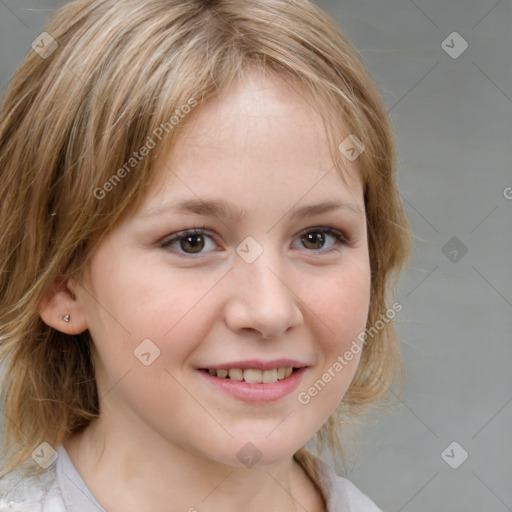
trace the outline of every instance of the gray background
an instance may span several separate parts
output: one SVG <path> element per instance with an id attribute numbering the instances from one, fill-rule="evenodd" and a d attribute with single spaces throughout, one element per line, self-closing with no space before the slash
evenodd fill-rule
<path id="1" fill-rule="evenodd" d="M 512 510 L 512 342 L 512 198 L 512 157 L 512 4 L 510 0 L 389 0 L 317 1 L 333 17 L 358 48 L 380 90 L 390 115 L 399 146 L 399 187 L 416 240 L 412 263 L 400 282 L 398 299 L 403 305 L 399 327 L 407 375 L 406 389 L 393 410 L 369 414 L 358 436 L 358 459 L 348 453 L 348 477 L 386 511 L 437 511 L 464 512 Z M 55 8 L 64 3 L 50 0 L 0 0 L 0 84 L 3 93 L 6 83 Z M 452 32 L 458 32 L 469 46 L 458 58 L 452 58 L 441 45 Z M 441 455 L 453 441 L 459 443 L 445 452 L 445 459 L 453 466 L 460 464 L 464 450 L 470 456 L 454 470 Z M 454 52 L 462 46 L 453 36 L 446 41 Z"/>

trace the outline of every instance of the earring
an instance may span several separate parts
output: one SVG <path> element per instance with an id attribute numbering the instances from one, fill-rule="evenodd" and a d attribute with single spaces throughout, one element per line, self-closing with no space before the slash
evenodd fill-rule
<path id="1" fill-rule="evenodd" d="M 61 315 L 60 318 L 66 322 L 69 322 L 70 320 L 70 314 L 65 314 L 67 315 Z"/>

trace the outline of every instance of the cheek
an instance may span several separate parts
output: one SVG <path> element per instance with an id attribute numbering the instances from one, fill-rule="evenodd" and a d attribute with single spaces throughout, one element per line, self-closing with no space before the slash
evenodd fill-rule
<path id="1" fill-rule="evenodd" d="M 317 326 L 314 335 L 318 366 L 298 392 L 297 399 L 301 407 L 313 410 L 317 429 L 323 424 L 339 404 L 350 385 L 359 365 L 361 350 L 358 336 L 365 331 L 369 309 L 371 282 L 369 265 L 355 265 L 335 273 L 315 288 L 315 294 L 308 305 L 314 313 L 315 321 L 311 324 Z"/>
<path id="2" fill-rule="evenodd" d="M 98 348 L 101 360 L 113 368 L 124 369 L 139 365 L 134 353 L 142 342 L 149 339 L 156 348 L 146 341 L 146 345 L 156 354 L 160 353 L 154 365 L 165 367 L 165 363 L 175 359 L 179 363 L 187 357 L 208 334 L 212 306 L 209 292 L 219 280 L 219 276 L 208 274 L 193 277 L 185 271 L 172 272 L 160 266 L 142 265 L 126 257 L 115 267 L 102 267 L 101 260 L 97 261 L 93 278 L 95 299 L 92 304 L 90 332 Z"/>
<path id="3" fill-rule="evenodd" d="M 315 292 L 312 296 L 310 289 L 308 292 L 310 296 L 306 302 L 316 316 L 318 325 L 323 324 L 323 331 L 327 334 L 321 338 L 323 351 L 332 357 L 333 353 L 340 353 L 365 329 L 369 310 L 371 283 L 369 265 L 352 265 L 341 271 L 334 272 L 324 279 L 318 281 L 314 287 Z"/>

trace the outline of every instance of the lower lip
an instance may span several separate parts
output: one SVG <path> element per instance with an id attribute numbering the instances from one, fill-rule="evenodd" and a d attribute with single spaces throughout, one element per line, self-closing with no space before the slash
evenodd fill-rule
<path id="1" fill-rule="evenodd" d="M 201 370 L 198 371 L 213 385 L 234 397 L 240 400 L 253 403 L 262 402 L 269 402 L 278 400 L 293 392 L 298 386 L 307 368 L 306 366 L 295 371 L 288 377 L 274 383 L 250 383 L 212 376 L 208 372 Z"/>

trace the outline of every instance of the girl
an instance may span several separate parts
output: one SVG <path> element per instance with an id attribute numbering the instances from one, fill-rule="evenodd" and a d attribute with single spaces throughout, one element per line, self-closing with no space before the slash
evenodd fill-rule
<path id="1" fill-rule="evenodd" d="M 333 22 L 308 0 L 125 0 L 74 0 L 55 14 L 12 80 L 3 104 L 0 130 L 1 222 L 0 322 L 5 428 L 0 510 L 161 511 L 378 511 L 376 504 L 305 445 L 314 439 L 341 457 L 338 428 L 386 393 L 400 365 L 392 319 L 401 306 L 389 306 L 393 281 L 409 253 L 409 232 L 396 189 L 393 139 L 381 100 L 351 46 Z"/>

